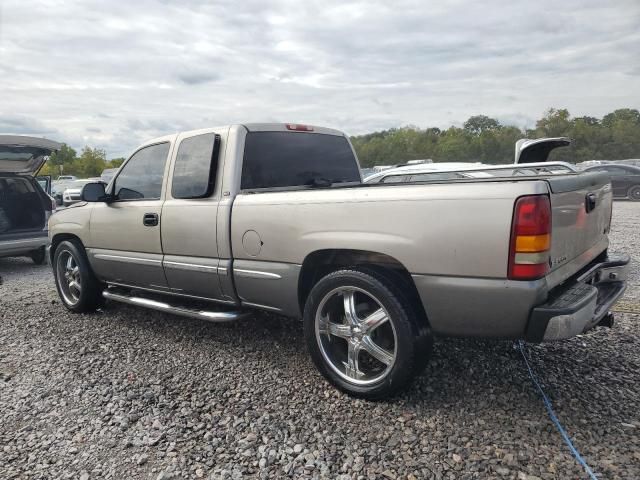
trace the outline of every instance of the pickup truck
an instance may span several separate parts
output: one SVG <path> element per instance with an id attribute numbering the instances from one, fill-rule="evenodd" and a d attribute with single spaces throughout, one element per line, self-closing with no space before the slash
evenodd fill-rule
<path id="1" fill-rule="evenodd" d="M 613 320 L 608 311 L 624 291 L 629 256 L 607 252 L 612 210 L 612 188 L 606 175 L 559 168 L 560 174 L 530 163 L 525 175 L 454 179 L 402 184 L 363 184 L 356 155 L 346 135 L 333 129 L 297 124 L 244 124 L 187 132 L 154 139 L 137 149 L 106 186 L 100 182 L 85 185 L 81 202 L 50 217 L 50 259 L 62 304 L 75 313 L 93 311 L 105 299 L 211 321 L 235 321 L 257 308 L 303 319 L 305 340 L 315 366 L 333 385 L 355 396 L 374 399 L 390 396 L 408 385 L 428 361 L 434 336 L 488 337 L 536 342 L 566 339 Z"/>

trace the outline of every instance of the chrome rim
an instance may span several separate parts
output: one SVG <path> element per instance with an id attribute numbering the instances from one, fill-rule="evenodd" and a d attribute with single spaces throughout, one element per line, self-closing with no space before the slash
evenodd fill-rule
<path id="1" fill-rule="evenodd" d="M 316 338 L 322 355 L 327 363 L 340 377 L 353 384 L 364 385 L 377 382 L 387 376 L 395 364 L 397 348 L 397 339 L 395 329 L 388 313 L 380 301 L 367 291 L 356 287 L 339 287 L 327 293 L 320 303 L 315 318 Z"/>
<path id="2" fill-rule="evenodd" d="M 56 273 L 61 293 L 66 303 L 70 305 L 74 305 L 79 302 L 82 289 L 81 277 L 78 265 L 72 254 L 67 251 L 63 251 L 58 257 L 56 265 Z"/>

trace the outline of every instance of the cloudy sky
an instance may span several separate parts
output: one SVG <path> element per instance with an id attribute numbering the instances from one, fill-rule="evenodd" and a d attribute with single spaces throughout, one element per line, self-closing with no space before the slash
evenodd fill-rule
<path id="1" fill-rule="evenodd" d="M 355 134 L 404 125 L 448 127 L 480 112 L 519 126 L 530 126 L 550 107 L 568 108 L 573 115 L 599 116 L 621 107 L 640 108 L 640 0 L 437 1 L 394 1 L 374 2 L 255 0 L 220 2 L 200 0 L 60 1 L 0 0 L 0 133 L 40 134 L 79 147 L 87 145 L 106 149 L 109 157 L 126 155 L 142 140 L 181 130 L 248 121 L 286 121 L 327 125 Z"/>

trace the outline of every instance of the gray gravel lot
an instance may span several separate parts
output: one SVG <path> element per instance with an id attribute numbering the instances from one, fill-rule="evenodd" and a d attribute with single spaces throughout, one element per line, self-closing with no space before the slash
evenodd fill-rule
<path id="1" fill-rule="evenodd" d="M 316 372 L 306 354 L 299 322 L 261 313 L 231 326 L 220 326 L 112 304 L 95 315 L 71 315 L 59 304 L 49 267 L 37 267 L 22 259 L 0 259 L 0 322 L 0 479 L 22 478 L 141 479 L 196 478 L 504 478 L 521 479 L 586 477 L 563 443 L 532 386 L 521 358 L 510 342 L 438 339 L 431 364 L 409 392 L 391 401 L 374 403 L 353 399 L 332 389 Z M 528 346 L 532 362 L 553 401 L 556 412 L 591 467 L 603 478 L 640 479 L 640 287 L 639 263 L 634 262 L 630 286 L 614 329 L 600 329 L 563 343 Z M 640 204 L 616 202 L 613 247 L 624 248 L 640 260 Z"/>

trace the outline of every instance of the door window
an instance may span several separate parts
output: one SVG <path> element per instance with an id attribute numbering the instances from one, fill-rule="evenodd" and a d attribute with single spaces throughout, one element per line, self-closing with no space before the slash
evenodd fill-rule
<path id="1" fill-rule="evenodd" d="M 114 189 L 116 200 L 127 200 L 160 199 L 165 166 L 169 150 L 169 143 L 162 143 L 143 148 L 135 153 L 123 167 L 119 174 L 116 178 L 114 184 Z"/>
<path id="2" fill-rule="evenodd" d="M 213 132 L 184 139 L 180 144 L 175 162 L 172 183 L 172 198 L 179 199 L 204 198 L 210 196 L 213 192 L 218 162 L 220 137 Z"/>

